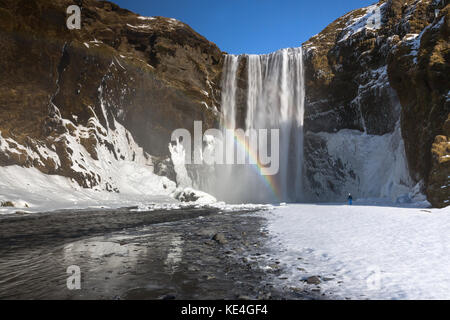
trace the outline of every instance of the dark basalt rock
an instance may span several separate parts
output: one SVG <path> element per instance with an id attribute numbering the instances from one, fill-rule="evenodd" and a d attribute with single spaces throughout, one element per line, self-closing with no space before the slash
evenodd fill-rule
<path id="1" fill-rule="evenodd" d="M 212 239 L 213 240 L 220 244 L 227 244 L 227 241 L 225 235 L 221 233 L 218 233 L 214 235 Z"/>
<path id="2" fill-rule="evenodd" d="M 312 276 L 310 277 L 309 277 L 305 280 L 307 284 L 317 285 L 321 283 L 321 281 L 319 277 L 317 276 Z"/>

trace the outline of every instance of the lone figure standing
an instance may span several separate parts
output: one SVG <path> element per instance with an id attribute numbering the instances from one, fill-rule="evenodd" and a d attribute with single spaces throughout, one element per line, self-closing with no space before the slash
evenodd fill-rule
<path id="1" fill-rule="evenodd" d="M 351 193 L 349 193 L 348 197 L 348 201 L 349 205 L 352 205 L 352 201 L 353 199 Z"/>

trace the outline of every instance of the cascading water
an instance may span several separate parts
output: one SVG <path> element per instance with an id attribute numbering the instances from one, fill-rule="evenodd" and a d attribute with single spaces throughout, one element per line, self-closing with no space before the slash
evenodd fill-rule
<path id="1" fill-rule="evenodd" d="M 245 132 L 255 129 L 279 129 L 279 172 L 273 176 L 263 176 L 257 169 L 255 165 L 216 165 L 216 181 L 213 190 L 209 190 L 218 198 L 230 202 L 261 202 L 298 201 L 302 199 L 303 132 L 304 99 L 305 95 L 302 48 L 280 50 L 274 53 L 266 55 L 227 55 L 225 59 L 222 87 L 222 131 L 238 129 L 241 123 Z M 224 153 L 234 155 L 232 148 L 239 147 L 239 142 L 236 138 L 235 145 L 227 144 Z M 238 88 L 238 81 L 246 77 L 247 89 Z M 247 66 L 247 75 L 243 71 L 242 66 Z"/>
<path id="2" fill-rule="evenodd" d="M 224 159 L 225 164 L 195 166 L 194 170 L 188 170 L 195 188 L 203 190 L 228 203 L 261 203 L 323 201 L 340 201 L 346 198 L 348 191 L 359 198 L 389 198 L 394 201 L 422 201 L 419 193 L 420 185 L 415 186 L 409 174 L 399 121 L 394 131 L 381 136 L 362 133 L 356 130 L 344 129 L 337 132 L 307 132 L 305 149 L 311 151 L 303 157 L 304 137 L 303 133 L 305 97 L 305 90 L 302 48 L 295 49 L 284 49 L 268 55 L 226 55 L 224 63 L 222 85 L 222 115 L 221 124 L 222 134 L 218 137 L 205 133 L 202 153 L 203 159 L 217 154 L 216 150 L 222 150 L 218 158 Z M 268 161 L 238 164 L 242 156 L 238 150 L 244 150 L 247 158 L 255 159 L 255 145 L 241 138 L 251 137 L 250 133 L 260 129 L 279 129 L 279 171 L 274 175 L 262 175 L 259 169 Z M 384 94 L 391 94 L 387 77 L 378 76 L 373 80 L 383 85 L 374 88 L 386 87 Z M 226 130 L 242 129 L 240 133 L 232 135 L 230 140 Z M 256 158 L 261 157 L 267 160 L 264 155 L 258 154 Z M 308 174 L 304 180 L 304 169 Z M 176 172 L 182 177 L 186 174 Z"/>

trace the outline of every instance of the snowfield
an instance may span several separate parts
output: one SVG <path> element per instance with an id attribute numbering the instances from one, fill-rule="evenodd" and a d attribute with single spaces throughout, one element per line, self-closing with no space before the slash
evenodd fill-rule
<path id="1" fill-rule="evenodd" d="M 169 194 L 175 190 L 175 184 L 166 178 L 155 175 L 151 170 L 130 161 L 123 161 L 117 169 L 122 174 L 116 175 L 121 187 L 121 193 L 111 192 L 100 190 L 82 188 L 75 182 L 66 177 L 44 174 L 35 168 L 23 168 L 18 166 L 0 167 L 0 202 L 11 201 L 15 207 L 0 207 L 0 214 L 9 214 L 17 212 L 41 212 L 65 209 L 110 208 L 133 206 L 142 203 L 155 202 L 165 204 L 176 202 Z"/>
<path id="2" fill-rule="evenodd" d="M 130 161 L 121 161 L 116 164 L 118 173 L 114 176 L 120 189 L 120 193 L 94 189 L 81 188 L 77 183 L 65 177 L 54 175 L 47 175 L 34 168 L 23 168 L 18 166 L 0 167 L 0 203 L 12 202 L 14 207 L 0 207 L 0 214 L 47 212 L 58 210 L 107 209 L 112 209 L 128 207 L 136 207 L 133 211 L 175 210 L 187 208 L 206 208 L 217 209 L 223 212 L 266 210 L 273 208 L 269 205 L 238 204 L 234 205 L 218 201 L 213 196 L 189 187 L 176 187 L 175 183 L 166 178 L 153 174 L 152 169 Z"/>
<path id="3" fill-rule="evenodd" d="M 266 214 L 269 220 L 269 232 L 274 236 L 272 245 L 281 264 L 287 267 L 288 272 L 284 275 L 288 280 L 279 281 L 278 285 L 300 288 L 315 286 L 306 284 L 303 280 L 311 276 L 320 276 L 322 281 L 320 285 L 321 292 L 331 297 L 343 299 L 450 299 L 450 208 L 440 209 L 405 208 L 361 205 L 322 205 L 300 204 L 276 208 Z"/>

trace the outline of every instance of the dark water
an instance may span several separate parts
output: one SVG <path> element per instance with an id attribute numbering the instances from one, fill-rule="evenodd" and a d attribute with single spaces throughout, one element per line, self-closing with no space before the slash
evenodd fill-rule
<path id="1" fill-rule="evenodd" d="M 0 217 L 0 299 L 158 299 L 165 298 L 188 299 L 234 299 L 244 296 L 256 299 L 310 298 L 305 294 L 281 292 L 274 288 L 271 279 L 277 274 L 267 274 L 260 268 L 261 264 L 270 263 L 272 259 L 265 248 L 267 234 L 264 230 L 264 219 L 253 213 L 220 213 L 215 210 L 198 209 L 144 212 L 134 212 L 129 209 L 114 210 L 98 210 L 72 211 Z M 67 268 L 74 265 L 81 269 L 81 290 L 69 290 L 67 286 Z M 211 239 L 218 231 L 225 236 L 227 242 L 221 244 Z"/>

